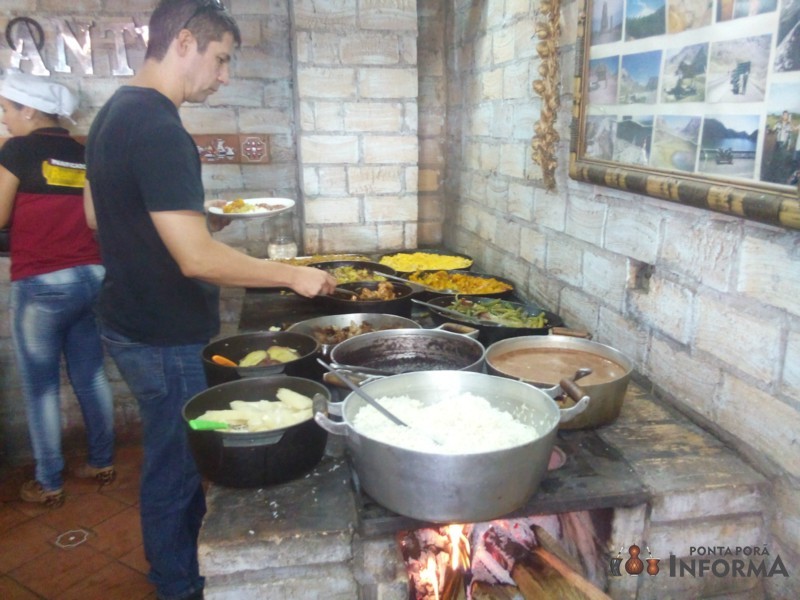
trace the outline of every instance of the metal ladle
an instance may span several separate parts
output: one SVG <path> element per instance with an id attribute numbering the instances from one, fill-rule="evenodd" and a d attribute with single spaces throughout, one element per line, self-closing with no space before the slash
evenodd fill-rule
<path id="1" fill-rule="evenodd" d="M 400 419 L 390 411 L 383 406 L 375 399 L 351 381 L 345 373 L 334 368 L 318 357 L 317 362 L 330 372 L 334 374 L 350 388 L 354 392 L 367 402 L 371 406 L 380 412 L 384 416 L 396 424 L 402 426 L 412 429 L 409 425 Z M 443 443 L 427 432 L 422 432 L 439 446 Z"/>

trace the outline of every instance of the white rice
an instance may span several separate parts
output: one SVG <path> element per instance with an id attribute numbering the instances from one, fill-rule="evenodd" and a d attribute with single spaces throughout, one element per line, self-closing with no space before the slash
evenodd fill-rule
<path id="1" fill-rule="evenodd" d="M 419 400 L 404 396 L 381 397 L 376 400 L 401 420 L 408 424 L 408 428 L 394 423 L 370 405 L 360 408 L 353 420 L 353 425 L 357 432 L 377 441 L 415 451 L 448 454 L 463 454 L 488 452 L 525 444 L 539 438 L 545 431 L 545 423 L 540 419 L 536 426 L 522 422 L 507 412 L 493 407 L 487 399 L 467 392 L 447 394 L 439 402 L 427 405 Z M 432 437 L 442 444 L 437 444 Z"/>

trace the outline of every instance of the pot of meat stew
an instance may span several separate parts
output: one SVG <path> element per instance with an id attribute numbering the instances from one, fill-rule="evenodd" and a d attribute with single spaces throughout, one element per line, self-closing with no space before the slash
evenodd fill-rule
<path id="1" fill-rule="evenodd" d="M 529 336 L 510 338 L 493 343 L 487 348 L 486 361 L 487 371 L 492 374 L 520 380 L 539 387 L 549 387 L 582 368 L 589 368 L 593 372 L 581 378 L 580 388 L 593 399 L 591 406 L 578 417 L 562 425 L 561 429 L 579 429 L 602 426 L 614 421 L 620 413 L 633 369 L 632 361 L 616 349 L 598 342 L 569 336 L 551 335 L 547 336 Z M 564 405 L 569 405 L 570 400 L 566 400 Z"/>
<path id="2" fill-rule="evenodd" d="M 559 422 L 577 414 L 587 406 L 583 400 L 572 409 L 560 411 L 547 392 L 520 381 L 476 372 L 451 370 L 404 373 L 367 382 L 359 388 L 392 410 L 411 427 L 395 426 L 353 391 L 343 400 L 342 422 L 334 422 L 321 412 L 315 413 L 315 420 L 330 433 L 345 436 L 345 444 L 362 489 L 380 504 L 401 515 L 425 521 L 443 523 L 488 521 L 521 508 L 536 491 L 546 471 Z"/>

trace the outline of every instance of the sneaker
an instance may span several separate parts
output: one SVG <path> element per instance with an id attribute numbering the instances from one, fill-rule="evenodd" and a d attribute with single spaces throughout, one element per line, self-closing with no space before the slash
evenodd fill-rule
<path id="1" fill-rule="evenodd" d="M 65 500 L 65 495 L 63 489 L 49 491 L 45 490 L 39 482 L 34 479 L 23 484 L 20 491 L 20 497 L 23 501 L 42 504 L 49 508 L 56 508 L 62 506 Z"/>
<path id="2" fill-rule="evenodd" d="M 75 476 L 82 479 L 94 479 L 101 485 L 106 485 L 112 483 L 117 475 L 113 465 L 99 468 L 93 467 L 85 463 L 73 471 Z"/>

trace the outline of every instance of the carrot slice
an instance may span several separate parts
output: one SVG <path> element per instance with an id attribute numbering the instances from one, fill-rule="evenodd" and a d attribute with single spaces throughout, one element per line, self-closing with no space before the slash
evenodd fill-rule
<path id="1" fill-rule="evenodd" d="M 212 355 L 211 360 L 215 363 L 224 366 L 235 367 L 239 366 L 236 363 L 220 355 Z"/>

